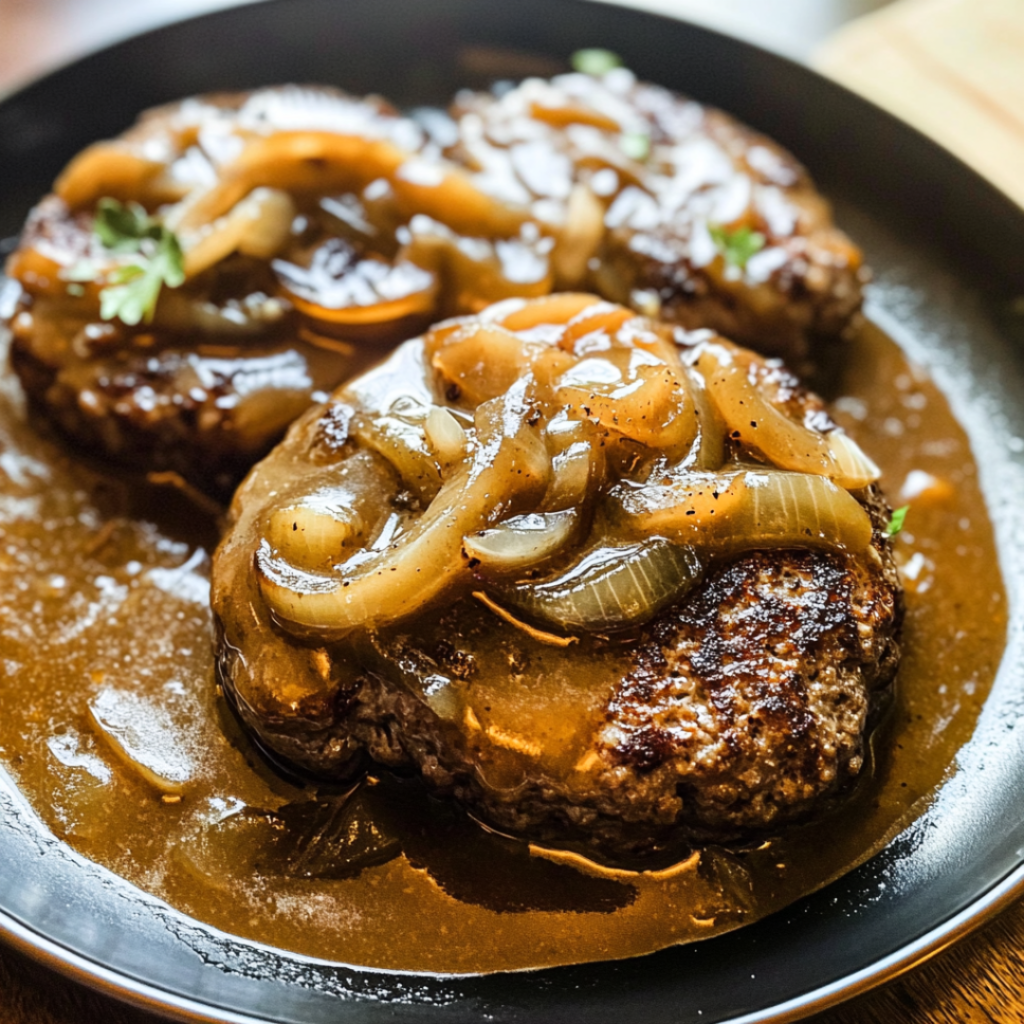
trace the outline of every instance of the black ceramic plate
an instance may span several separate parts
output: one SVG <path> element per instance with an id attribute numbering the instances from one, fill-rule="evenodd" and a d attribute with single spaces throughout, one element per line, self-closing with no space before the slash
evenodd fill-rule
<path id="1" fill-rule="evenodd" d="M 485 85 L 480 56 L 519 68 L 556 66 L 581 46 L 611 46 L 642 76 L 727 109 L 789 147 L 809 166 L 877 272 L 868 310 L 934 373 L 970 432 L 996 531 L 1012 612 L 1010 644 L 976 733 L 931 809 L 878 857 L 825 890 L 756 925 L 714 940 L 629 961 L 469 979 L 442 979 L 387 974 L 312 961 L 233 939 L 188 919 L 81 858 L 44 832 L 8 780 L 0 775 L 0 927 L 11 942 L 82 980 L 180 1019 L 303 1021 L 614 1021 L 779 1021 L 796 1019 L 879 982 L 956 939 L 1024 890 L 1024 670 L 1021 656 L 1024 502 L 1024 319 L 1013 314 L 1013 299 L 1024 292 L 1024 214 L 956 160 L 905 126 L 810 71 L 738 41 L 680 22 L 580 0 L 275 0 L 164 28 L 87 58 L 0 103 L 0 237 L 16 234 L 26 212 L 68 158 L 88 142 L 123 130 L 141 108 L 193 93 L 295 80 L 335 83 L 356 93 L 378 91 L 403 104 L 443 102 L 457 86 Z"/>

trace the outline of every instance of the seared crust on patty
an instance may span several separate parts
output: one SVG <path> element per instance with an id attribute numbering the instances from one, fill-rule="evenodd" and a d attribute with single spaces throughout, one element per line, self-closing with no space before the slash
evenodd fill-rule
<path id="1" fill-rule="evenodd" d="M 747 839 L 811 814 L 856 779 L 862 769 L 869 719 L 887 694 L 898 665 L 902 596 L 885 528 L 889 509 L 874 489 L 864 497 L 874 523 L 873 559 L 865 561 L 829 553 L 790 550 L 754 552 L 718 567 L 686 599 L 645 627 L 633 646 L 632 667 L 606 705 L 596 742 L 587 754 L 586 783 L 560 787 L 552 778 L 538 778 L 510 792 L 483 784 L 460 734 L 408 691 L 369 671 L 298 716 L 267 715 L 248 704 L 237 690 L 253 667 L 220 634 L 218 674 L 245 722 L 270 749 L 311 774 L 346 777 L 363 764 L 362 755 L 387 766 L 416 768 L 438 792 L 452 795 L 497 828 L 546 840 L 580 839 L 606 854 L 641 852 L 667 842 Z"/>

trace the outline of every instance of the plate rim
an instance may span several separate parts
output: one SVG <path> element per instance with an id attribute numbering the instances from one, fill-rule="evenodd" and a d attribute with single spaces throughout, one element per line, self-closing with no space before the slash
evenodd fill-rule
<path id="1" fill-rule="evenodd" d="M 853 999 L 903 975 L 962 940 L 1000 914 L 1024 894 L 1024 866 L 1023 862 L 983 895 L 912 942 L 877 961 L 870 966 L 765 1009 L 721 1020 L 719 1024 L 790 1024 Z M 241 1013 L 183 996 L 104 965 L 44 935 L 0 909 L 0 939 L 35 962 L 108 997 L 176 1021 L 207 1024 L 268 1024 L 274 1018 Z M 418 974 L 417 977 L 447 977 L 443 975 Z"/>

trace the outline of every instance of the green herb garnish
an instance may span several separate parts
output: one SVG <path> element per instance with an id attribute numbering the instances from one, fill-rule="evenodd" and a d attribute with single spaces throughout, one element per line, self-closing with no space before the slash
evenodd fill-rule
<path id="1" fill-rule="evenodd" d="M 163 229 L 158 227 L 140 204 L 133 202 L 123 204 L 113 198 L 103 198 L 98 201 L 93 231 L 102 245 L 113 252 L 128 253 L 137 251 L 142 241 L 147 238 L 157 239 Z"/>
<path id="2" fill-rule="evenodd" d="M 104 249 L 122 259 L 109 271 L 101 271 L 92 260 L 81 260 L 65 274 L 66 278 L 73 283 L 103 279 L 107 285 L 100 291 L 101 317 L 105 320 L 118 319 L 130 326 L 151 321 L 161 289 L 165 285 L 173 289 L 182 284 L 185 278 L 181 246 L 174 233 L 156 221 L 137 203 L 123 204 L 112 198 L 103 198 L 99 202 L 92 231 Z"/>
<path id="3" fill-rule="evenodd" d="M 574 70 L 581 73 L 599 77 L 613 69 L 622 66 L 622 61 L 620 57 L 611 51 L 599 48 L 588 48 L 575 51 L 571 57 L 571 64 Z"/>
<path id="4" fill-rule="evenodd" d="M 897 509 L 893 512 L 889 521 L 886 527 L 886 532 L 889 537 L 894 537 L 902 530 L 909 508 L 908 504 Z"/>
<path id="5" fill-rule="evenodd" d="M 636 132 L 637 133 L 624 133 L 620 139 L 620 148 L 625 155 L 633 160 L 644 161 L 649 157 L 651 149 L 651 140 L 649 134 Z"/>
<path id="6" fill-rule="evenodd" d="M 763 234 L 746 226 L 731 230 L 719 225 L 709 225 L 708 231 L 716 247 L 729 265 L 744 269 L 749 259 L 765 246 L 766 240 Z"/>

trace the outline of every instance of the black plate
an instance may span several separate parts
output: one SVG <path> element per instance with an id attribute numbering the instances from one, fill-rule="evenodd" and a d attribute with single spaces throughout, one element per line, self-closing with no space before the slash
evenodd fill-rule
<path id="1" fill-rule="evenodd" d="M 80 857 L 45 833 L 9 781 L 0 774 L 0 930 L 15 944 L 89 984 L 182 1019 L 303 1021 L 612 1021 L 779 1021 L 796 1019 L 889 977 L 958 937 L 1024 890 L 1024 729 L 1018 724 L 1024 704 L 1019 583 L 1024 577 L 1024 318 L 1012 312 L 1011 300 L 1024 293 L 1024 213 L 946 152 L 874 107 L 800 66 L 730 38 L 680 22 L 576 0 L 277 0 L 177 24 L 112 47 L 53 74 L 0 104 L 0 237 L 13 234 L 61 166 L 84 144 L 122 130 L 141 108 L 193 93 L 295 80 L 335 83 L 356 93 L 378 91 L 403 104 L 443 102 L 457 86 L 485 85 L 482 62 L 506 61 L 510 75 L 528 59 L 543 69 L 580 46 L 612 46 L 638 74 L 727 109 L 789 147 L 809 166 L 877 271 L 869 309 L 935 375 L 970 432 L 993 517 L 1012 610 L 1011 641 L 977 731 L 931 809 L 875 859 L 830 888 L 754 926 L 711 941 L 625 962 L 465 979 L 394 975 L 316 962 L 233 939 L 188 919 Z"/>

